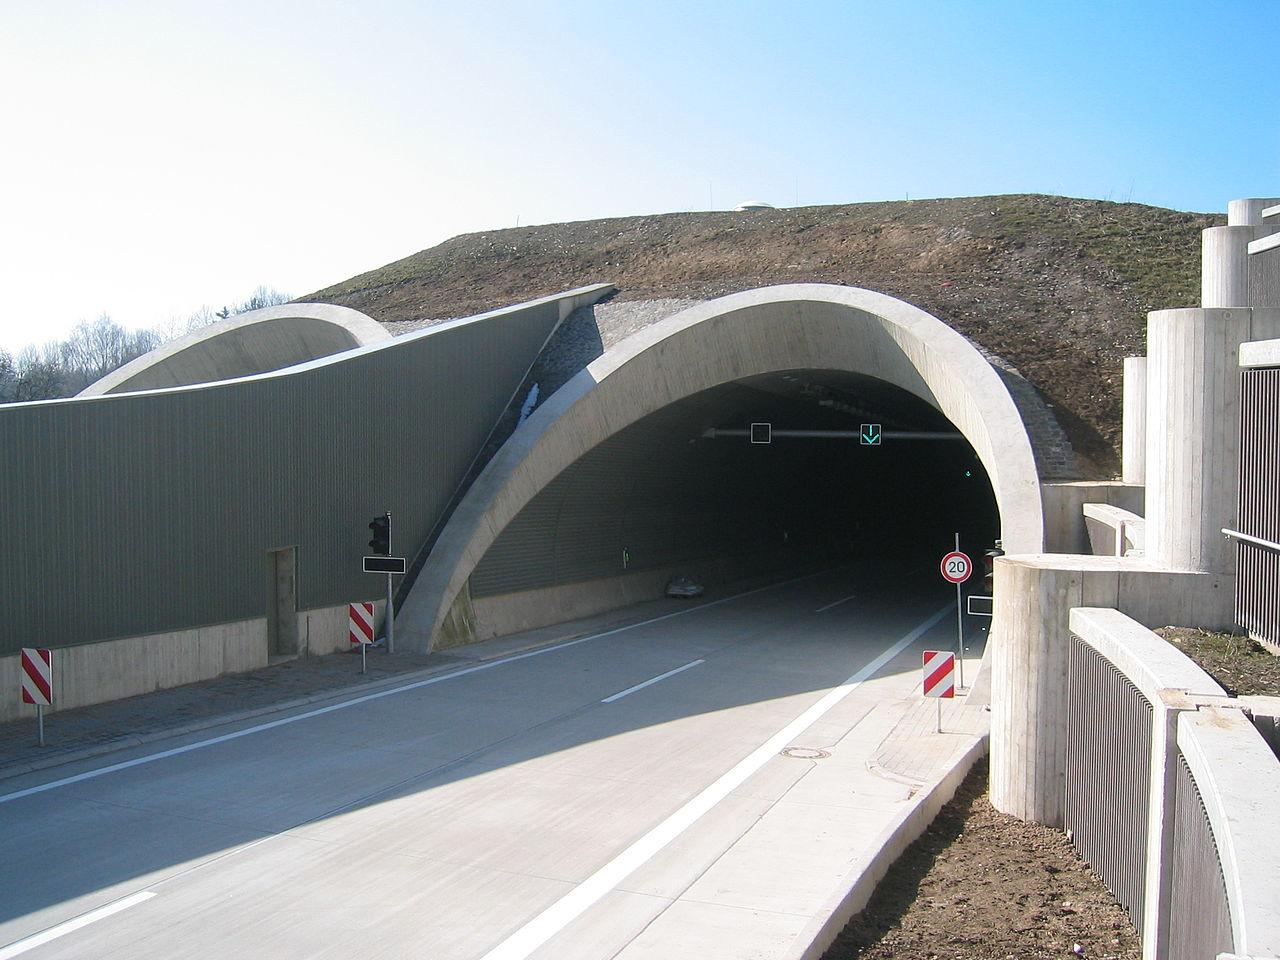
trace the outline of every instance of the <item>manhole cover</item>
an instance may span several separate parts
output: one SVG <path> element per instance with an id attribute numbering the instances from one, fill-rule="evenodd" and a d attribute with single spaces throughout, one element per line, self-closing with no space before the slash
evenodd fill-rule
<path id="1" fill-rule="evenodd" d="M 800 747 L 788 747 L 782 751 L 782 755 L 793 758 L 800 759 L 814 760 L 828 758 L 831 754 L 824 750 L 816 748 Z"/>

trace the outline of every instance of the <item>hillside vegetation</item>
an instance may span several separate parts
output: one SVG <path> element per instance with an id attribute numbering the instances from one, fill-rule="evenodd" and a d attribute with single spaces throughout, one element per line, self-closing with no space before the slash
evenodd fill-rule
<path id="1" fill-rule="evenodd" d="M 709 298 L 773 283 L 826 282 L 864 287 L 900 297 L 932 313 L 1019 368 L 1053 406 L 1088 475 L 1105 478 L 1118 471 L 1122 358 L 1143 352 L 1147 311 L 1199 304 L 1200 230 L 1226 222 L 1224 217 L 1129 204 L 1033 195 L 1008 196 L 888 202 L 750 212 L 681 213 L 536 226 L 467 234 L 302 298 L 352 306 L 383 322 L 462 316 L 590 283 L 608 281 L 620 286 L 620 299 Z"/>

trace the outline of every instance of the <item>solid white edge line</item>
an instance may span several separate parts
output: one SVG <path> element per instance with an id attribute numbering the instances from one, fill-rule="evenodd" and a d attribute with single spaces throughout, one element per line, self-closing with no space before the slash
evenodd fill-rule
<path id="1" fill-rule="evenodd" d="M 648 861 L 746 780 L 797 736 L 819 719 L 954 609 L 954 604 L 947 604 L 807 709 L 710 785 L 556 902 L 525 924 L 483 956 L 481 960 L 524 960 L 611 891 L 628 876 Z"/>
<path id="2" fill-rule="evenodd" d="M 649 679 L 610 696 L 600 701 L 601 704 L 611 703 L 640 690 L 705 662 L 705 659 L 699 659 Z"/>
<path id="3" fill-rule="evenodd" d="M 197 742 L 98 768 L 6 794 L 0 796 L 0 805 L 9 802 L 142 765 L 184 754 L 387 697 L 421 688 L 530 658 L 557 652 L 573 646 L 693 613 L 817 576 L 828 571 L 818 572 L 757 588 L 717 600 L 599 633 L 490 661 L 389 689 L 376 692 Z"/>
<path id="4" fill-rule="evenodd" d="M 847 602 L 855 598 L 857 595 L 856 593 L 826 605 L 814 611 L 816 613 L 821 613 Z"/>
<path id="5" fill-rule="evenodd" d="M 156 896 L 154 892 L 144 890 L 125 897 L 12 943 L 0 948 L 0 960 L 9 960 L 44 944 L 141 903 Z"/>

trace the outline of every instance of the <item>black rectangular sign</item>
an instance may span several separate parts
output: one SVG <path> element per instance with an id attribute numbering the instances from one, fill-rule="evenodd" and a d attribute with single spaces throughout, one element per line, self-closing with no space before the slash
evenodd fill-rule
<path id="1" fill-rule="evenodd" d="M 373 556 L 364 556 L 363 561 L 363 570 L 367 573 L 381 573 L 402 574 L 406 573 L 406 559 L 401 557 Z"/>
<path id="2" fill-rule="evenodd" d="M 973 595 L 967 596 L 967 611 L 970 615 L 977 616 L 993 616 L 993 598 L 989 596 Z"/>

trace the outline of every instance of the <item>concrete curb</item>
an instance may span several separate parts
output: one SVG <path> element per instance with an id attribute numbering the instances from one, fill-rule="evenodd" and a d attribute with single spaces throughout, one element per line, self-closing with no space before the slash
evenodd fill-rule
<path id="1" fill-rule="evenodd" d="M 947 802 L 951 799 L 976 762 L 988 753 L 988 736 L 983 736 L 972 744 L 949 770 L 932 780 L 915 798 L 915 802 L 884 830 L 873 846 L 873 850 L 855 863 L 847 879 L 803 930 L 789 951 L 783 955 L 783 960 L 819 960 L 850 920 L 865 908 L 879 882 L 908 846 L 921 836 Z"/>

